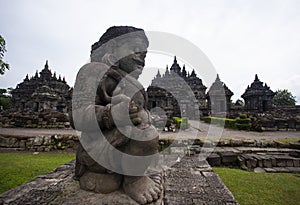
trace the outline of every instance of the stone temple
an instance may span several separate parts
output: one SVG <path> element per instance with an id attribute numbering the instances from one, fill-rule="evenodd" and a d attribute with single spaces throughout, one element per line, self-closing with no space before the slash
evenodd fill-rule
<path id="1" fill-rule="evenodd" d="M 161 107 L 166 113 L 169 118 L 175 116 L 180 116 L 185 114 L 193 118 L 195 113 L 193 105 L 197 104 L 200 112 L 206 109 L 206 94 L 205 94 L 207 87 L 203 85 L 202 80 L 198 78 L 194 70 L 190 74 L 185 70 L 185 65 L 181 68 L 177 62 L 176 55 L 173 63 L 169 71 L 168 65 L 165 72 L 162 76 L 159 71 L 156 76 L 152 81 L 151 85 L 147 88 L 148 100 L 148 109 L 150 110 L 155 107 Z M 186 96 L 187 92 L 186 90 L 187 86 L 191 89 L 195 97 L 192 103 L 188 100 Z M 179 103 L 181 105 L 181 109 L 183 112 L 182 114 L 180 111 Z M 180 98 L 180 102 L 176 101 Z"/>
<path id="2" fill-rule="evenodd" d="M 50 71 L 48 64 L 47 60 L 43 70 L 38 74 L 37 70 L 35 76 L 29 78 L 27 75 L 23 82 L 19 83 L 16 87 L 12 92 L 12 109 L 23 112 L 37 112 L 52 111 L 67 112 L 71 102 L 72 92 L 69 85 L 66 83 L 65 78 L 60 76 L 57 79 L 56 73 L 52 74 L 51 69 Z"/>
<path id="3" fill-rule="evenodd" d="M 225 83 L 223 83 L 220 79 L 218 74 L 214 83 L 213 83 L 209 89 L 209 90 L 206 95 L 206 97 L 208 101 L 207 106 L 208 106 L 208 110 L 212 110 L 216 112 L 230 112 L 231 108 L 231 97 L 233 96 L 233 92 L 227 87 Z"/>
<path id="4" fill-rule="evenodd" d="M 244 100 L 245 101 L 245 105 L 244 109 L 247 111 L 252 112 L 263 112 L 271 110 L 273 105 L 272 101 L 275 94 L 266 83 L 263 86 L 263 82 L 260 81 L 257 75 L 255 75 L 255 79 L 253 83 L 249 86 L 247 88 L 243 95 L 241 96 Z"/>

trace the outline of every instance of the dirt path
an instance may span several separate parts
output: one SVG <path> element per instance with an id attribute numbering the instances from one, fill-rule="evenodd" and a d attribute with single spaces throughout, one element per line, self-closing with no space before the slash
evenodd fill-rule
<path id="1" fill-rule="evenodd" d="M 187 130 L 173 133 L 174 132 L 161 132 L 159 137 L 163 139 L 166 138 L 180 139 L 199 138 L 203 138 L 207 137 L 215 139 L 220 137 L 223 139 L 271 139 L 294 138 L 300 138 L 300 131 L 294 131 L 260 132 L 262 133 L 256 132 L 250 132 L 233 130 L 213 125 L 210 125 L 202 122 L 190 121 L 192 127 Z M 21 128 L 0 128 L 0 135 L 25 136 L 52 135 L 75 135 L 80 133 L 75 130 L 71 129 L 43 129 Z"/>

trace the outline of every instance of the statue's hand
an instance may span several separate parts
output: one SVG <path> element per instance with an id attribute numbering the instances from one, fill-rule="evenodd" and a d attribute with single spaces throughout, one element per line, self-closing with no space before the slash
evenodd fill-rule
<path id="1" fill-rule="evenodd" d="M 138 116 L 138 108 L 132 103 L 130 98 L 122 94 L 115 96 L 113 100 L 112 101 L 113 104 L 111 110 L 111 114 L 116 125 L 119 126 L 124 126 L 132 124 L 137 125 L 141 123 L 141 119 Z M 131 121 L 132 122 L 128 121 L 128 116 Z"/>
<path id="2" fill-rule="evenodd" d="M 137 106 L 134 106 L 136 105 L 132 102 L 131 102 L 129 110 L 130 118 L 132 122 L 134 125 L 138 125 L 142 123 L 142 120 L 139 115 L 139 110 Z"/>

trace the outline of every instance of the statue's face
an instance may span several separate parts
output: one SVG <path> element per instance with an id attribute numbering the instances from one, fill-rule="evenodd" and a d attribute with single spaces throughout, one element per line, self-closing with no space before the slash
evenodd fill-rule
<path id="1" fill-rule="evenodd" d="M 145 59 L 147 51 L 147 43 L 144 39 L 140 38 L 136 38 L 125 42 L 120 46 L 118 48 L 118 56 L 126 56 L 119 60 L 119 67 L 124 71 L 131 74 L 133 77 L 138 78 L 138 77 L 142 72 L 143 68 L 145 64 Z"/>

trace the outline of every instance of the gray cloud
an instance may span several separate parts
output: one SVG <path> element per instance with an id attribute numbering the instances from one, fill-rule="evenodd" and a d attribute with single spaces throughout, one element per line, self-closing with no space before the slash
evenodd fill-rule
<path id="1" fill-rule="evenodd" d="M 274 90 L 288 88 L 297 98 L 300 103 L 299 67 L 300 63 L 300 1 L 257 1 L 177 1 L 133 1 L 73 1 L 69 0 L 63 1 L 53 1 L 49 0 L 41 1 L 26 0 L 22 1 L 7 1 L 1 0 L 2 11 L 0 15 L 1 31 L 7 42 L 7 52 L 4 59 L 11 64 L 11 70 L 0 76 L 0 87 L 15 87 L 27 74 L 34 75 L 35 71 L 42 69 L 46 59 L 49 60 L 50 67 L 59 74 L 65 76 L 69 84 L 73 85 L 78 69 L 89 60 L 90 45 L 98 40 L 101 34 L 109 27 L 113 25 L 132 25 L 149 30 L 169 32 L 184 37 L 199 47 L 208 57 L 214 65 L 221 78 L 235 94 L 234 99 L 240 98 L 247 85 L 253 81 L 255 73 Z M 152 60 L 148 58 L 146 63 L 151 67 L 155 66 L 165 68 L 166 63 L 170 65 L 171 61 L 163 62 Z"/>

